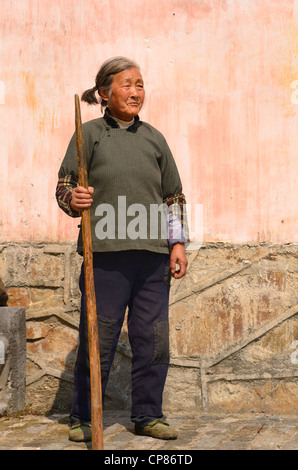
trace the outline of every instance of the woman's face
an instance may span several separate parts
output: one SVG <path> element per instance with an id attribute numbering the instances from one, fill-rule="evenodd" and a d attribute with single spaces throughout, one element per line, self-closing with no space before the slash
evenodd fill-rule
<path id="1" fill-rule="evenodd" d="M 115 75 L 113 81 L 111 88 L 110 93 L 106 90 L 100 90 L 101 96 L 108 101 L 109 110 L 112 116 L 124 121 L 130 121 L 138 114 L 142 107 L 145 96 L 144 84 L 141 73 L 138 69 L 133 67 L 123 71 Z"/>

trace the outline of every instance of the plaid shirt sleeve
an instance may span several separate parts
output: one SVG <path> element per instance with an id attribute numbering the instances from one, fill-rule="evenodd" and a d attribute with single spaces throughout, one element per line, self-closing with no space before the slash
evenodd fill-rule
<path id="1" fill-rule="evenodd" d="M 164 199 L 164 203 L 168 206 L 168 239 L 170 246 L 174 245 L 176 243 L 189 243 L 189 231 L 186 210 L 186 200 L 184 194 L 180 193 L 171 195 Z"/>
<path id="2" fill-rule="evenodd" d="M 70 202 L 72 197 L 72 192 L 74 188 L 78 186 L 78 178 L 74 175 L 67 175 L 58 179 L 58 183 L 56 189 L 56 197 L 59 207 L 67 214 L 72 217 L 80 217 L 80 213 L 72 210 L 70 206 Z"/>

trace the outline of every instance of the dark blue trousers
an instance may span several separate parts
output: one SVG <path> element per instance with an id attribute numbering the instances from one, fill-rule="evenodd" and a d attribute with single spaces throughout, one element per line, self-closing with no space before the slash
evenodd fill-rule
<path id="1" fill-rule="evenodd" d="M 169 364 L 169 331 L 168 314 L 170 279 L 169 255 L 140 250 L 131 250 L 118 252 L 94 253 L 94 276 L 98 317 L 102 383 L 102 393 L 104 397 L 109 375 L 127 307 L 128 307 L 128 332 L 132 353 L 132 404 L 131 417 L 136 426 L 143 427 L 153 419 L 162 417 L 162 397 Z M 82 295 L 79 334 L 79 344 L 74 374 L 74 390 L 71 414 L 72 421 L 91 422 L 89 357 L 84 272 L 82 264 L 80 287 Z"/>

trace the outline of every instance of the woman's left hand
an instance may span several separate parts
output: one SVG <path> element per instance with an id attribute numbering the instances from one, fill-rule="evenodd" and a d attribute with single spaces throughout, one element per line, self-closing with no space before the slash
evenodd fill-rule
<path id="1" fill-rule="evenodd" d="M 179 279 L 186 275 L 188 262 L 185 252 L 185 249 L 184 244 L 180 243 L 176 243 L 172 248 L 171 254 L 170 257 L 170 264 L 171 274 L 175 279 Z"/>

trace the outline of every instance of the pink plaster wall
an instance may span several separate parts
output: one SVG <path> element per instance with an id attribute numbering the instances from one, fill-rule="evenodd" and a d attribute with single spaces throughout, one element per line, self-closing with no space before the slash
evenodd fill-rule
<path id="1" fill-rule="evenodd" d="M 146 86 L 147 98 L 141 117 L 163 131 L 173 151 L 182 177 L 188 202 L 204 206 L 204 241 L 258 242 L 297 242 L 298 81 L 297 53 L 298 23 L 298 0 L 1 0 L 0 85 L 1 140 L 0 201 L 0 241 L 67 241 L 76 239 L 78 220 L 72 220 L 58 209 L 54 196 L 58 170 L 69 140 L 74 130 L 74 95 L 93 85 L 96 72 L 104 59 L 117 55 L 125 55 L 135 59 L 141 66 Z M 100 109 L 82 104 L 82 116 L 85 121 L 100 115 Z"/>

